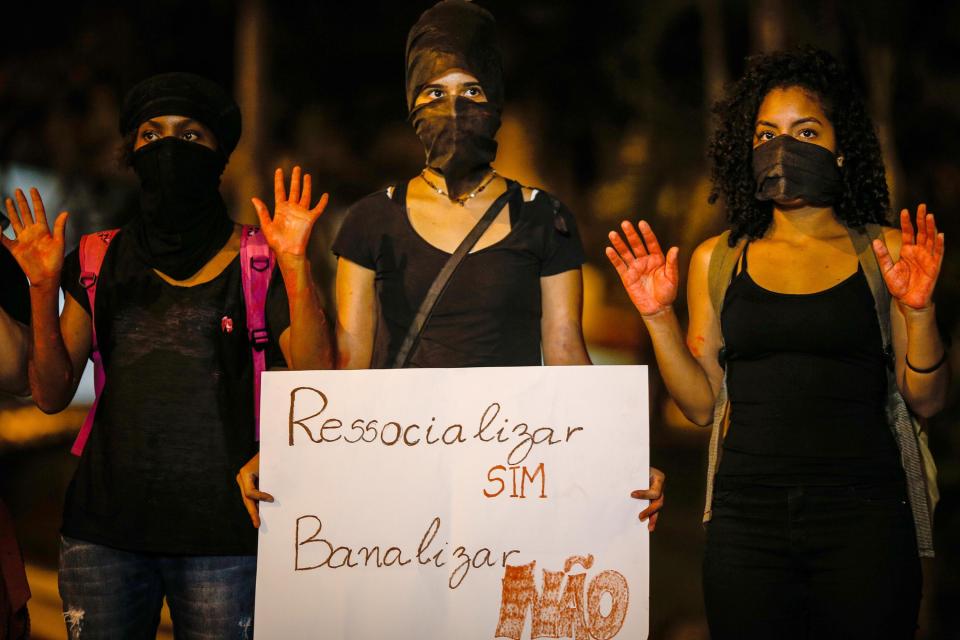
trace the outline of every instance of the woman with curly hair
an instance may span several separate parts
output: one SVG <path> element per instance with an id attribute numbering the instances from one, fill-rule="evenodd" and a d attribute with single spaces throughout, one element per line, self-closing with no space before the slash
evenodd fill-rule
<path id="1" fill-rule="evenodd" d="M 704 242 L 692 253 L 687 294 L 690 320 L 685 341 L 672 307 L 680 284 L 676 246 L 664 254 L 647 222 L 621 224 L 626 240 L 612 231 L 607 255 L 650 332 L 663 380 L 684 414 L 699 425 L 714 424 L 704 520 L 708 522 L 703 578 L 707 617 L 713 638 L 911 638 L 916 627 L 921 583 L 919 556 L 932 555 L 930 524 L 932 503 L 921 461 L 922 444 L 907 413 L 930 417 L 943 406 L 949 377 L 945 350 L 937 330 L 932 295 L 942 261 L 944 241 L 925 205 L 918 205 L 915 232 L 907 209 L 900 212 L 899 229 L 884 227 L 889 199 L 879 145 L 864 103 L 844 70 L 828 53 L 808 49 L 757 56 L 715 109 L 720 120 L 711 147 L 714 195 L 723 197 L 731 229 Z"/>

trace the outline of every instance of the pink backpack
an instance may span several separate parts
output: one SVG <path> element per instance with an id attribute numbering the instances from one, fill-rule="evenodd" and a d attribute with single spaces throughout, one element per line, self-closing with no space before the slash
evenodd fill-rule
<path id="1" fill-rule="evenodd" d="M 265 317 L 266 297 L 275 259 L 259 227 L 245 226 L 242 229 L 240 255 L 242 284 L 249 338 L 253 360 L 255 431 L 257 441 L 259 437 L 260 374 L 266 369 L 265 350 L 269 337 Z M 94 376 L 95 398 L 90 410 L 70 451 L 77 456 L 82 454 L 94 422 L 94 418 L 105 380 L 105 373 L 97 342 L 95 319 L 95 300 L 98 277 L 108 246 L 119 230 L 114 229 L 81 236 L 79 248 L 80 268 L 80 284 L 86 289 L 90 307 L 92 335 L 92 347 L 90 358 L 94 364 Z M 225 324 L 230 319 L 224 318 Z"/>

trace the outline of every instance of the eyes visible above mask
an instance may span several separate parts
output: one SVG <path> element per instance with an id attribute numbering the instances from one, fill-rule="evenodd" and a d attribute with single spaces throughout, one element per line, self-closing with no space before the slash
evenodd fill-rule
<path id="1" fill-rule="evenodd" d="M 454 70 L 444 75 L 432 80 L 421 88 L 414 103 L 414 107 L 430 102 L 447 98 L 465 98 L 477 102 L 487 102 L 487 97 L 478 79 L 472 75 L 458 70 Z"/>
<path id="2" fill-rule="evenodd" d="M 157 116 L 142 123 L 138 127 L 133 149 L 135 151 L 147 145 L 166 138 L 174 138 L 201 145 L 213 150 L 217 150 L 218 146 L 216 138 L 212 131 L 202 123 L 188 117 L 172 116 Z"/>
<path id="3" fill-rule="evenodd" d="M 793 135 L 796 139 L 809 142 L 815 141 L 820 135 L 817 129 L 808 127 L 796 131 Z M 756 131 L 754 146 L 755 148 L 763 143 L 773 139 L 780 134 L 770 129 L 760 128 Z"/>

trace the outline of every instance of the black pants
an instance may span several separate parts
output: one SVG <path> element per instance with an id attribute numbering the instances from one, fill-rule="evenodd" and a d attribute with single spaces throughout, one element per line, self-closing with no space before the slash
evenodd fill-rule
<path id="1" fill-rule="evenodd" d="M 713 640 L 738 639 L 903 639 L 914 638 L 921 594 L 921 575 L 914 526 L 904 487 L 900 483 L 859 487 L 765 487 L 729 488 L 721 483 L 714 497 L 712 521 L 707 525 L 706 549 L 703 567 L 703 585 L 708 622 Z"/>

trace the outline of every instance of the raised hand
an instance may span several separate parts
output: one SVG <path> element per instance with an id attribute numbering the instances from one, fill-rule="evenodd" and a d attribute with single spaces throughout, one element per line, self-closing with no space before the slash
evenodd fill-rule
<path id="1" fill-rule="evenodd" d="M 879 239 L 873 240 L 873 248 L 880 266 L 881 273 L 890 292 L 901 304 L 914 309 L 923 309 L 929 307 L 934 289 L 940 270 L 944 252 L 944 234 L 937 232 L 934 215 L 926 212 L 926 204 L 920 204 L 917 209 L 916 220 L 917 230 L 915 235 L 910 218 L 910 212 L 906 209 L 902 210 L 900 216 L 902 243 L 898 262 L 894 262 L 885 244 Z"/>
<path id="2" fill-rule="evenodd" d="M 15 193 L 16 209 L 12 199 L 6 198 L 6 211 L 15 235 L 15 240 L 11 240 L 0 233 L 0 242 L 8 249 L 20 266 L 33 286 L 58 286 L 64 258 L 64 231 L 68 215 L 66 211 L 60 213 L 55 220 L 52 236 L 50 231 L 41 197 L 37 189 L 31 188 L 30 194 L 33 205 L 33 212 L 22 190 L 17 189 Z"/>
<path id="3" fill-rule="evenodd" d="M 621 225 L 627 244 L 616 231 L 611 231 L 608 236 L 613 247 L 606 247 L 606 255 L 616 269 L 631 300 L 642 315 L 646 316 L 655 314 L 672 305 L 677 296 L 679 279 L 678 256 L 678 247 L 671 247 L 665 256 L 650 226 L 644 220 L 638 223 L 637 228 L 643 239 L 629 222 L 623 221 Z"/>
<path id="4" fill-rule="evenodd" d="M 278 168 L 275 173 L 274 185 L 275 193 L 275 210 L 272 219 L 269 210 L 263 202 L 257 198 L 252 198 L 265 238 L 279 260 L 289 257 L 304 257 L 313 225 L 323 212 L 328 202 L 328 194 L 324 193 L 314 207 L 310 209 L 311 193 L 311 176 L 304 173 L 301 186 L 301 167 L 294 167 L 291 177 L 289 195 L 285 191 L 283 170 Z"/>

